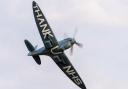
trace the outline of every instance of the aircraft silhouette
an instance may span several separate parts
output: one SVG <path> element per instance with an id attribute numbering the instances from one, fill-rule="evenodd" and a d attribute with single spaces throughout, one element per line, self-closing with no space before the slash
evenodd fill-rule
<path id="1" fill-rule="evenodd" d="M 58 66 L 67 76 L 69 78 L 78 86 L 83 89 L 87 89 L 86 88 L 84 83 L 75 69 L 67 57 L 64 52 L 65 50 L 71 48 L 71 52 L 73 49 L 73 45 L 75 44 L 81 47 L 82 45 L 80 43 L 76 42 L 74 38 L 67 38 L 61 41 L 57 41 L 57 40 L 46 19 L 37 3 L 34 0 L 32 4 L 33 10 L 35 21 L 36 23 L 41 37 L 45 47 L 43 47 L 39 49 L 38 50 L 36 45 L 36 47 L 32 47 L 34 46 L 27 40 L 24 40 L 25 44 L 27 47 L 29 51 L 28 56 L 32 56 L 36 63 L 40 65 L 41 63 L 41 61 L 39 55 L 46 55 L 52 58 L 53 60 Z"/>

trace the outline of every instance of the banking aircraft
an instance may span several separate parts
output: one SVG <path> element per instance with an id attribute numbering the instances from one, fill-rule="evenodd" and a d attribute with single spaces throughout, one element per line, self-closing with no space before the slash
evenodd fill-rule
<path id="1" fill-rule="evenodd" d="M 46 19 L 37 3 L 34 0 L 32 4 L 33 12 L 34 16 L 36 24 L 37 24 L 38 30 L 44 44 L 44 47 L 37 49 L 37 47 L 33 47 L 33 46 L 28 40 L 24 40 L 25 44 L 27 47 L 29 51 L 28 56 L 32 56 L 36 63 L 40 65 L 41 63 L 41 61 L 39 55 L 45 55 L 51 57 L 53 60 L 58 66 L 67 76 L 70 79 L 78 86 L 82 89 L 86 89 L 85 85 L 84 83 L 75 69 L 64 52 L 65 50 L 71 48 L 72 51 L 73 49 L 73 45 L 75 44 L 81 47 L 82 45 L 80 43 L 76 42 L 74 38 L 67 38 L 61 41 L 57 41 L 57 40 Z"/>

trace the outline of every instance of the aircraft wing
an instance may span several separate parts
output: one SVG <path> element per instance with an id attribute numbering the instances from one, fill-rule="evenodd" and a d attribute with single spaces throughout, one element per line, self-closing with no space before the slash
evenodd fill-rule
<path id="1" fill-rule="evenodd" d="M 51 57 L 58 66 L 68 77 L 69 78 L 78 86 L 83 89 L 87 89 L 86 88 L 82 80 L 77 72 L 67 57 L 64 53 L 60 53 L 62 54 L 55 55 L 51 55 Z"/>
<path id="2" fill-rule="evenodd" d="M 34 0 L 33 3 L 33 7 L 32 5 L 33 9 L 34 16 L 39 32 L 41 37 L 46 48 L 50 48 L 54 47 L 58 45 L 58 43 L 49 25 L 47 21 L 40 8 L 36 2 Z"/>

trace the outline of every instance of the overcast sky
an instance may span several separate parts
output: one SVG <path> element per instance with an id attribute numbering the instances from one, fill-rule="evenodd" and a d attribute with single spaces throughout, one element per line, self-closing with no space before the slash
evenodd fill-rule
<path id="1" fill-rule="evenodd" d="M 66 51 L 66 53 L 72 63 L 82 78 L 86 85 L 87 89 L 128 89 L 128 39 L 127 41 L 128 35 L 128 0 L 35 0 L 38 4 L 43 12 L 55 34 L 57 39 L 60 40 L 65 39 L 64 34 L 68 34 L 68 37 L 72 37 L 76 26 L 78 29 L 78 33 L 75 39 L 83 44 L 85 48 L 81 49 L 75 46 L 73 57 L 69 55 L 69 50 Z M 43 45 L 35 23 L 32 11 L 32 0 L 1 0 L 0 11 L 1 11 L 0 18 L 0 48 L 1 52 L 0 57 L 0 89 L 80 89 L 69 80 L 50 58 L 45 56 L 41 56 L 42 64 L 41 66 L 37 65 L 32 58 L 27 56 L 28 51 L 24 44 L 24 39 L 28 39 L 34 45 L 38 44 L 38 48 L 42 47 Z"/>

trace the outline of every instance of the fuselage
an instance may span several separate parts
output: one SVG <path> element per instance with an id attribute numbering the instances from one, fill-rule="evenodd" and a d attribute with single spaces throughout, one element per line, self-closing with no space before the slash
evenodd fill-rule
<path id="1" fill-rule="evenodd" d="M 47 49 L 44 47 L 42 47 L 36 50 L 36 49 L 28 54 L 29 56 L 40 55 L 47 55 L 54 54 L 54 55 L 58 53 L 60 53 L 68 49 L 73 46 L 74 42 L 75 41 L 71 38 L 67 38 L 58 42 L 58 46 L 48 49 Z"/>
<path id="2" fill-rule="evenodd" d="M 72 38 L 68 38 L 66 39 L 65 39 L 61 41 L 59 41 L 59 45 L 60 49 L 61 49 L 65 50 L 71 48 L 69 47 L 73 46 L 73 41 L 72 43 L 73 39 Z"/>

